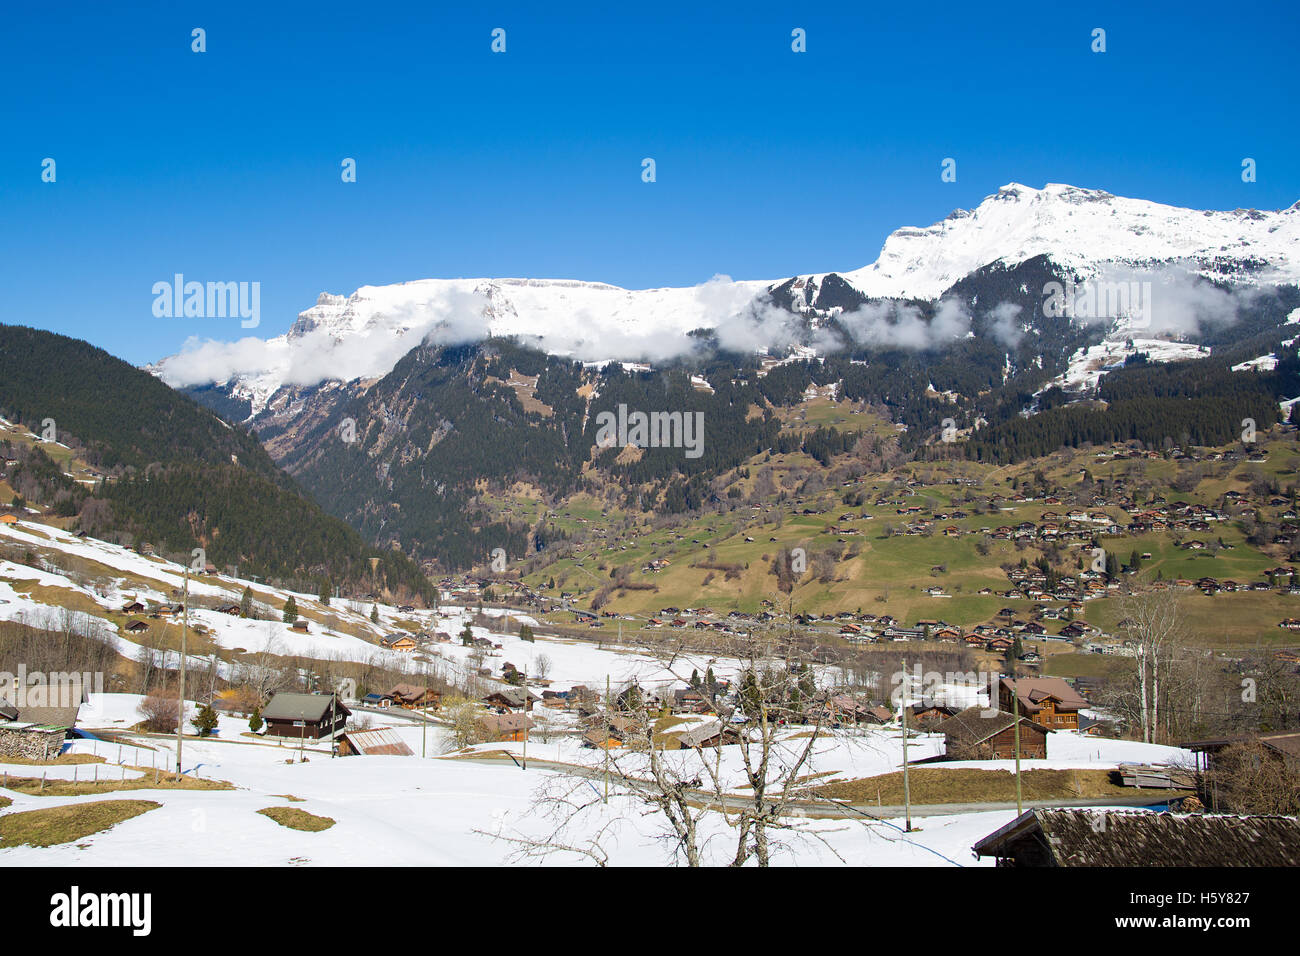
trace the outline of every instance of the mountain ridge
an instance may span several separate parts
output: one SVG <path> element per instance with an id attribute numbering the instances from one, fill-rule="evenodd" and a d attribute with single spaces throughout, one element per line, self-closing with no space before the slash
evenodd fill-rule
<path id="1" fill-rule="evenodd" d="M 607 283 L 570 279 L 508 278 L 419 279 L 385 286 L 364 285 L 348 296 L 325 292 L 280 337 L 236 343 L 204 342 L 155 363 L 147 369 L 177 387 L 217 385 L 230 398 L 249 404 L 249 421 L 266 409 L 280 390 L 384 376 L 411 349 L 425 341 L 444 345 L 510 335 L 547 353 L 588 360 L 663 360 L 683 355 L 693 347 L 692 332 L 715 331 L 724 347 L 746 350 L 781 349 L 799 340 L 798 323 L 815 325 L 845 308 L 844 300 L 938 300 L 970 273 L 999 263 L 1010 268 L 1044 254 L 1065 273 L 1087 278 L 1109 265 L 1143 268 L 1174 264 L 1205 280 L 1250 285 L 1300 282 L 1300 266 L 1292 254 L 1300 242 L 1300 202 L 1283 210 L 1193 210 L 1058 183 L 1037 189 L 1012 182 L 987 197 L 973 210 L 958 209 L 930 227 L 902 227 L 887 236 L 876 262 L 855 270 L 806 274 L 771 280 L 739 280 L 719 275 L 697 286 L 628 290 Z M 772 293 L 794 284 L 796 294 L 774 309 Z"/>

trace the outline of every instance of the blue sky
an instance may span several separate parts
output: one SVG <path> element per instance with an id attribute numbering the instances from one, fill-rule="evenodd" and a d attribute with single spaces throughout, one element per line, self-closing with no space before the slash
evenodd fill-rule
<path id="1" fill-rule="evenodd" d="M 580 278 L 640 287 L 696 284 L 720 272 L 738 278 L 767 278 L 866 266 L 892 228 L 936 222 L 955 207 L 971 207 L 1006 182 L 1065 182 L 1194 208 L 1282 208 L 1300 199 L 1300 131 L 1295 63 L 1300 17 L 1295 3 L 1044 4 L 735 4 L 552 4 L 180 3 L 9 5 L 0 34 L 0 263 L 7 321 L 80 336 L 136 364 L 174 352 L 188 336 L 233 340 L 244 334 L 237 319 L 155 319 L 151 286 L 180 272 L 188 279 L 261 282 L 262 336 L 281 333 L 320 293 L 426 277 L 519 276 Z M 1246 155 L 1258 161 L 1258 182 L 1242 183 L 1239 164 Z M 357 160 L 357 183 L 340 182 L 342 158 Z M 207 53 L 190 52 L 193 27 L 207 30 Z M 1089 50 L 1094 27 L 1107 29 L 1107 53 Z M 791 29 L 807 31 L 807 53 L 791 52 Z M 944 157 L 957 159 L 957 182 L 939 179 Z M 642 158 L 656 159 L 657 182 L 641 182 Z M 507 53 L 489 50 L 495 27 L 506 29 Z M 41 182 L 43 158 L 57 160 L 57 182 Z"/>

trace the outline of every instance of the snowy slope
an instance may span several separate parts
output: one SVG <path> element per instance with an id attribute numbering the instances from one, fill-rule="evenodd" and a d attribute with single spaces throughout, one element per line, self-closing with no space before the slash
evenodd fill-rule
<path id="1" fill-rule="evenodd" d="M 215 738 L 185 740 L 184 771 L 188 776 L 231 782 L 232 790 L 144 789 L 109 795 L 160 802 L 159 809 L 83 839 L 50 848 L 18 847 L 0 849 L 0 866 L 141 865 L 354 865 L 358 859 L 382 858 L 387 866 L 508 864 L 512 846 L 496 836 L 542 838 L 555 824 L 533 804 L 538 793 L 561 780 L 545 762 L 582 763 L 596 769 L 605 753 L 579 747 L 572 737 L 529 744 L 530 768 L 526 773 L 513 761 L 468 760 L 446 754 L 445 731 L 435 724 L 427 758 L 389 756 L 334 758 L 320 745 L 299 748 L 247 737 L 245 720 L 224 717 Z M 971 844 L 1015 818 L 1013 809 L 982 809 L 927 817 L 912 833 L 903 833 L 902 820 L 874 820 L 866 816 L 830 819 L 794 814 L 773 861 L 779 865 L 990 866 L 993 861 L 972 856 Z M 49 780 L 134 780 L 175 762 L 173 741 L 130 732 L 141 698 L 130 694 L 94 694 L 78 718 L 86 736 L 68 744 L 68 752 L 100 758 L 102 763 L 40 767 Z M 607 806 L 595 798 L 565 832 L 570 847 L 601 837 L 612 865 L 661 866 L 672 861 L 662 819 L 625 795 L 615 780 Z M 828 734 L 807 769 L 827 780 L 869 777 L 896 771 L 903 756 L 897 730 Z M 1026 761 L 1028 767 L 1110 768 L 1122 761 L 1188 761 L 1191 754 L 1172 748 L 1059 733 L 1051 737 L 1052 759 Z M 258 814 L 262 808 L 292 806 L 336 821 L 320 834 L 287 829 Z M 701 819 L 706 863 L 726 864 L 735 840 L 715 814 Z M 34 795 L 11 789 L 2 792 L 14 802 L 6 813 L 92 801 L 102 797 Z M 745 780 L 735 746 L 718 752 L 725 786 L 739 788 Z M 909 750 L 914 759 L 940 750 L 941 737 L 917 734 Z M 946 765 L 1005 771 L 1010 798 L 1012 763 L 1006 760 Z M 560 851 L 544 861 L 553 865 L 590 865 L 592 860 Z M 698 773 L 693 752 L 669 751 L 662 756 Z M 419 755 L 419 727 L 408 723 L 399 734 Z M 611 753 L 633 773 L 643 754 Z M 520 751 L 522 744 L 492 744 L 479 749 Z M 32 776 L 32 766 L 5 766 L 15 776 Z M 100 729 L 114 731 L 112 742 L 95 738 Z M 802 741 L 792 736 L 789 753 L 798 752 Z"/>
<path id="2" fill-rule="evenodd" d="M 1045 253 L 1060 265 L 1085 275 L 1104 263 L 1147 265 L 1193 258 L 1210 270 L 1210 260 L 1261 259 L 1268 265 L 1257 278 L 1265 282 L 1296 281 L 1300 272 L 1294 253 L 1300 240 L 1300 203 L 1280 212 L 1191 210 L 1060 184 L 1049 184 L 1040 190 L 1012 182 L 971 211 L 960 210 L 930 227 L 900 229 L 889 236 L 875 264 L 841 276 L 867 295 L 875 297 L 913 296 L 932 300 L 968 273 L 998 260 L 1011 266 Z"/>
<path id="3" fill-rule="evenodd" d="M 324 607 L 315 596 L 221 574 L 190 577 L 190 624 L 204 629 L 211 647 L 189 649 L 188 666 L 206 665 L 207 655 L 219 649 L 218 673 L 231 677 L 231 662 L 259 652 L 336 661 L 371 662 L 414 673 L 468 677 L 476 671 L 472 650 L 457 642 L 431 644 L 415 656 L 382 649 L 378 639 L 414 621 L 427 630 L 459 634 L 475 614 L 472 609 L 447 605 L 436 611 L 399 612 L 393 605 L 336 601 Z M 176 563 L 138 554 L 130 549 L 35 522 L 0 525 L 0 541 L 31 550 L 40 567 L 0 560 L 0 619 L 56 630 L 62 626 L 65 606 L 85 607 L 81 623 L 88 625 L 119 654 L 134 660 L 152 659 L 158 667 L 177 668 L 180 654 L 155 646 L 160 630 L 168 628 L 179 634 L 179 625 L 152 621 L 151 630 L 140 636 L 123 632 L 110 614 L 132 601 L 159 603 L 179 601 L 184 569 Z M 535 618 L 512 611 L 484 607 L 485 616 L 501 620 L 501 627 L 471 626 L 472 633 L 502 646 L 482 662 L 496 673 L 507 660 L 531 675 L 537 675 L 541 656 L 548 660 L 550 687 L 561 691 L 579 683 L 601 687 L 607 679 L 617 687 L 634 680 L 651 689 L 680 684 L 681 674 L 712 667 L 721 678 L 733 677 L 739 662 L 705 656 L 678 655 L 676 676 L 650 654 L 611 643 L 598 645 L 548 634 Z M 237 603 L 248 586 L 263 619 L 244 619 L 201 606 L 205 603 Z M 291 593 L 310 633 L 294 632 L 279 613 Z M 525 622 L 539 631 L 534 642 L 522 641 L 517 632 Z M 368 619 L 372 605 L 378 611 L 379 622 Z M 86 567 L 86 572 L 64 571 L 64 567 Z"/>

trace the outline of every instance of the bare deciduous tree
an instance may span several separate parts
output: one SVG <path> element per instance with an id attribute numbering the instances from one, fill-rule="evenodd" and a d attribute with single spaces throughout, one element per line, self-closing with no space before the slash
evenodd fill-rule
<path id="1" fill-rule="evenodd" d="M 766 865 L 792 840 L 813 840 L 829 848 L 822 836 L 805 824 L 804 808 L 817 800 L 813 764 L 818 742 L 826 737 L 827 700 L 836 682 L 830 668 L 819 671 L 802 659 L 807 649 L 796 640 L 789 608 L 784 620 L 768 630 L 718 637 L 714 661 L 726 660 L 741 674 L 727 700 L 715 700 L 715 712 L 684 724 L 665 725 L 663 708 L 646 694 L 630 706 L 624 693 L 617 715 L 610 700 L 594 724 L 607 730 L 593 737 L 606 747 L 603 761 L 547 778 L 535 794 L 528 819 L 546 819 L 549 830 L 540 836 L 522 832 L 492 834 L 514 846 L 517 858 L 543 858 L 558 851 L 581 854 L 603 865 L 609 856 L 604 845 L 621 813 L 626 822 L 649 815 L 656 823 L 674 861 L 693 867 L 721 861 L 733 866 Z M 689 684 L 688 674 L 704 662 L 663 641 L 646 647 L 675 679 Z M 617 733 L 617 750 L 606 741 Z M 709 846 L 725 840 L 721 853 Z"/>

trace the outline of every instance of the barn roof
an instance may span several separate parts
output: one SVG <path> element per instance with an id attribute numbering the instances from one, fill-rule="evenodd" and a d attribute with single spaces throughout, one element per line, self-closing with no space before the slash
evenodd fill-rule
<path id="1" fill-rule="evenodd" d="M 375 756 L 382 755 L 413 756 L 413 751 L 397 735 L 392 729 L 378 729 L 361 731 L 348 731 L 340 736 L 340 741 L 347 740 L 359 754 Z"/>
<path id="2" fill-rule="evenodd" d="M 0 718 L 38 726 L 71 729 L 75 727 L 80 707 L 88 698 L 85 686 L 80 679 L 48 688 L 46 706 L 15 706 L 6 698 L 0 696 Z"/>
<path id="3" fill-rule="evenodd" d="M 709 720 L 702 722 L 696 723 L 681 731 L 673 734 L 683 748 L 693 748 L 719 737 L 725 742 L 739 738 L 738 732 L 733 728 L 727 726 L 717 720 Z"/>
<path id="4" fill-rule="evenodd" d="M 535 726 L 533 720 L 524 713 L 512 713 L 497 715 L 485 715 L 479 719 L 480 723 L 488 733 L 494 735 L 498 734 L 515 733 Z"/>
<path id="5" fill-rule="evenodd" d="M 1013 856 L 1016 845 L 1031 840 L 1044 848 L 1054 864 L 1065 866 L 1300 866 L 1300 818 L 1284 816 L 1156 813 L 1136 810 L 1092 809 L 1039 809 L 1024 812 L 1020 817 L 974 844 L 973 851 L 980 856 Z"/>
<path id="6" fill-rule="evenodd" d="M 329 711 L 332 703 L 339 713 L 351 713 L 334 695 L 279 692 L 273 697 L 261 714 L 264 719 L 320 721 Z"/>
<path id="7" fill-rule="evenodd" d="M 972 744 L 980 743 L 1015 725 L 1016 719 L 1014 715 L 1000 710 L 990 713 L 988 708 L 981 705 L 973 705 L 954 714 L 940 724 L 937 730 L 948 736 L 953 736 Z M 1045 734 L 1053 732 L 1048 728 L 1040 725 L 1022 714 L 1019 719 L 1022 725 L 1038 729 Z"/>

